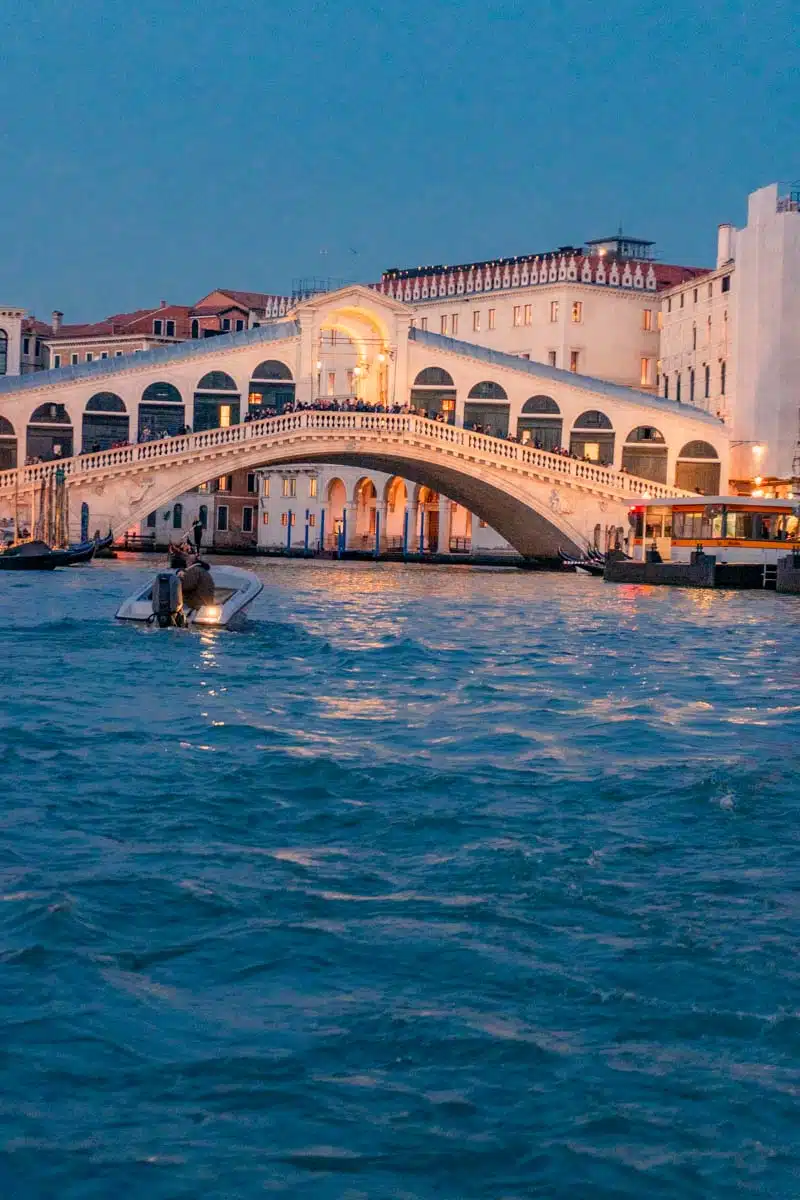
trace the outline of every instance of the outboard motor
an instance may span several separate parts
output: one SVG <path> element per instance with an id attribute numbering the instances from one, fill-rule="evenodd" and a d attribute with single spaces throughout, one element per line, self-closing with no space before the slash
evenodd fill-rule
<path id="1" fill-rule="evenodd" d="M 152 591 L 152 604 L 153 614 L 150 621 L 156 621 L 160 628 L 166 628 L 172 626 L 181 627 L 185 625 L 185 619 L 183 611 L 183 597 L 181 580 L 175 573 L 163 572 L 157 575 Z"/>

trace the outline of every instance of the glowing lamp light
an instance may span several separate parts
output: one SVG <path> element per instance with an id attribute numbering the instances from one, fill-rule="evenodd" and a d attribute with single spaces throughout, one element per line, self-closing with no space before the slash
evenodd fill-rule
<path id="1" fill-rule="evenodd" d="M 763 444 L 757 444 L 753 446 L 753 454 L 758 458 L 764 455 L 765 447 Z"/>
<path id="2" fill-rule="evenodd" d="M 318 371 L 321 370 L 322 366 L 322 362 L 318 359 L 316 363 L 316 368 Z"/>
<path id="3" fill-rule="evenodd" d="M 762 477 L 757 475 L 754 479 L 754 484 L 755 482 L 756 486 L 760 486 L 762 482 Z"/>

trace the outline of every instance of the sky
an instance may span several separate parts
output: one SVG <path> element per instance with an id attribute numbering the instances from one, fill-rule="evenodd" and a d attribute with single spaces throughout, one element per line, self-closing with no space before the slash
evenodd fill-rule
<path id="1" fill-rule="evenodd" d="M 713 266 L 718 222 L 745 223 L 747 192 L 768 183 L 800 180 L 799 22 L 791 0 L 673 0 L 669 4 L 623 0 L 438 1 L 184 0 L 0 0 L 0 303 L 21 305 L 44 319 L 57 307 L 71 323 L 166 301 L 191 304 L 215 287 L 285 293 L 302 276 L 373 281 L 387 268 L 539 252 L 624 230 L 654 240 L 662 261 Z"/>

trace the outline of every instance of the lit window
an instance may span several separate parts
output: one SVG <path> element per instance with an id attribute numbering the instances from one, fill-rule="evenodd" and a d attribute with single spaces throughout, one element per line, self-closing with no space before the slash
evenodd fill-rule
<path id="1" fill-rule="evenodd" d="M 574 373 L 578 372 L 579 360 L 579 352 L 573 349 L 570 353 L 570 371 Z"/>
<path id="2" fill-rule="evenodd" d="M 61 365 L 61 354 L 54 354 L 53 365 L 54 368 L 59 368 Z"/>
<path id="3" fill-rule="evenodd" d="M 313 476 L 309 478 L 309 487 L 308 492 L 309 498 L 315 498 L 318 494 L 318 477 Z"/>
<path id="4" fill-rule="evenodd" d="M 440 334 L 447 334 L 447 316 L 443 314 L 440 318 Z"/>
<path id="5" fill-rule="evenodd" d="M 220 405 L 219 412 L 219 428 L 226 428 L 230 427 L 232 410 L 230 405 Z"/>
<path id="6" fill-rule="evenodd" d="M 93 361 L 94 357 L 93 353 L 91 352 L 87 352 L 86 355 L 86 362 L 89 363 Z"/>
<path id="7" fill-rule="evenodd" d="M 308 523 L 309 527 L 316 527 L 316 514 L 310 513 L 308 519 Z"/>
<path id="8" fill-rule="evenodd" d="M 228 530 L 228 505 L 218 505 L 216 512 L 216 526 L 218 531 L 224 532 Z"/>
<path id="9" fill-rule="evenodd" d="M 459 319 L 458 314 L 452 314 L 451 319 L 451 334 L 454 338 L 458 333 L 458 327 Z"/>
<path id="10" fill-rule="evenodd" d="M 644 357 L 641 360 L 640 383 L 641 386 L 649 386 L 652 382 L 652 359 Z"/>
<path id="11" fill-rule="evenodd" d="M 550 302 L 550 322 L 557 322 L 559 318 L 559 303 L 556 299 Z"/>
<path id="12" fill-rule="evenodd" d="M 522 309 L 520 305 L 515 305 L 513 308 L 513 327 L 519 327 L 522 323 Z"/>
<path id="13" fill-rule="evenodd" d="M 574 301 L 572 305 L 572 323 L 580 323 L 582 320 L 582 302 L 578 301 Z"/>
<path id="14" fill-rule="evenodd" d="M 285 497 L 296 497 L 297 481 L 296 477 L 282 477 L 282 495 Z"/>
<path id="15" fill-rule="evenodd" d="M 481 328 L 481 314 L 480 310 L 473 310 L 473 331 L 480 332 Z"/>
<path id="16" fill-rule="evenodd" d="M 652 331 L 652 310 L 648 309 L 643 309 L 643 329 L 646 331 Z"/>
<path id="17" fill-rule="evenodd" d="M 217 482 L 217 491 L 228 492 L 231 490 L 231 477 L 227 476 L 221 476 Z"/>
<path id="18" fill-rule="evenodd" d="M 269 512 L 265 511 L 262 515 L 262 525 L 269 525 Z"/>
<path id="19" fill-rule="evenodd" d="M 532 323 L 532 305 L 527 303 L 524 307 L 524 324 L 529 327 Z"/>
<path id="20" fill-rule="evenodd" d="M 422 331 L 427 331 L 428 327 L 428 318 L 423 316 L 420 320 L 420 327 Z"/>
<path id="21" fill-rule="evenodd" d="M 253 532 L 253 519 L 254 509 L 250 506 L 245 506 L 242 510 L 242 531 L 248 533 Z"/>
<path id="22" fill-rule="evenodd" d="M 548 364 L 553 367 L 556 367 L 557 363 L 557 352 L 554 350 L 549 350 L 548 353 Z"/>
<path id="23" fill-rule="evenodd" d="M 657 327 L 659 331 L 663 329 L 663 311 L 659 310 L 657 314 Z"/>
<path id="24" fill-rule="evenodd" d="M 156 319 L 153 323 L 153 331 L 155 335 L 161 335 L 163 328 L 163 323 L 161 319 Z"/>
<path id="25" fill-rule="evenodd" d="M 489 330 L 494 330 L 496 326 L 496 309 L 490 308 L 488 311 L 488 326 Z"/>
<path id="26" fill-rule="evenodd" d="M 291 524 L 293 528 L 296 523 L 296 514 L 292 512 L 291 514 L 285 512 L 281 514 L 281 522 L 282 526 L 287 527 Z"/>
<path id="27" fill-rule="evenodd" d="M 250 494 L 257 494 L 257 482 L 255 473 L 248 473 L 247 478 L 247 492 Z"/>
<path id="28" fill-rule="evenodd" d="M 262 491 L 262 495 L 268 499 L 270 495 L 270 477 L 266 476 L 263 480 Z"/>

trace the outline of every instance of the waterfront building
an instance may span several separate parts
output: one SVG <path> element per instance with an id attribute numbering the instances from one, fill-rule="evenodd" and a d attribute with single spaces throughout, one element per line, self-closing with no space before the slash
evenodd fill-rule
<path id="1" fill-rule="evenodd" d="M 749 195 L 747 223 L 741 230 L 728 223 L 719 226 L 717 267 L 699 280 L 684 281 L 665 292 L 662 300 L 661 395 L 715 414 L 729 425 L 731 437 L 731 476 L 744 491 L 768 483 L 781 491 L 800 475 L 800 252 L 800 191 L 782 195 L 775 183 Z"/>
<path id="2" fill-rule="evenodd" d="M 23 336 L 22 329 L 26 314 L 24 309 L 9 305 L 0 305 L 0 377 L 20 375 L 21 369 L 22 344 Z"/>
<path id="3" fill-rule="evenodd" d="M 63 324 L 63 313 L 54 310 L 49 331 L 40 335 L 49 355 L 49 367 L 53 369 L 76 366 L 142 352 L 183 340 L 190 335 L 190 307 L 183 305 L 170 305 L 161 300 L 159 307 L 115 314 L 99 322 L 80 324 Z"/>

